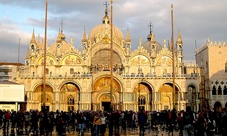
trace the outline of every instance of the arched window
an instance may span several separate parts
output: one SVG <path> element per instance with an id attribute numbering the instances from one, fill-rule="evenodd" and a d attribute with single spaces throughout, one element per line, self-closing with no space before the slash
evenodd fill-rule
<path id="1" fill-rule="evenodd" d="M 225 86 L 224 85 L 223 94 L 223 95 L 227 95 L 227 87 Z"/>
<path id="2" fill-rule="evenodd" d="M 74 102 L 74 97 L 70 95 L 68 98 L 68 100 L 67 104 L 70 105 L 74 105 L 75 101 Z"/>
<path id="3" fill-rule="evenodd" d="M 212 93 L 212 95 L 216 95 L 217 93 L 216 92 L 216 88 L 217 87 L 213 86 Z"/>
<path id="4" fill-rule="evenodd" d="M 218 88 L 218 95 L 222 95 L 222 90 L 220 85 Z"/>
<path id="5" fill-rule="evenodd" d="M 227 73 L 227 61 L 225 64 L 225 73 Z"/>
<path id="6" fill-rule="evenodd" d="M 72 67 L 70 70 L 70 74 L 74 74 L 74 69 Z"/>
<path id="7" fill-rule="evenodd" d="M 49 70 L 50 69 L 46 68 L 46 74 L 49 74 Z"/>
<path id="8" fill-rule="evenodd" d="M 141 95 L 139 98 L 139 104 L 141 105 L 145 105 L 146 104 L 146 100 L 145 96 Z"/>

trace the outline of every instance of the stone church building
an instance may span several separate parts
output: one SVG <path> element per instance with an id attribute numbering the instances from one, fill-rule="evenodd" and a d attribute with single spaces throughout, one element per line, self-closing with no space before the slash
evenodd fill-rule
<path id="1" fill-rule="evenodd" d="M 104 17 L 100 16 L 100 24 L 94 27 L 87 36 L 85 29 L 81 37 L 81 42 L 82 50 L 75 49 L 73 37 L 67 42 L 62 27 L 56 37 L 56 41 L 52 44 L 47 43 L 46 50 L 46 69 L 44 69 L 44 43 L 42 42 L 40 37 L 35 35 L 35 30 L 32 34 L 25 60 L 25 66 L 20 66 L 17 75 L 17 83 L 25 84 L 26 104 L 26 110 L 36 109 L 41 110 L 42 102 L 45 101 L 45 105 L 48 110 L 52 111 L 61 110 L 59 111 L 82 110 L 109 110 L 110 106 L 115 110 L 131 110 L 138 111 L 139 109 L 150 110 L 159 110 L 170 109 L 185 110 L 186 106 L 191 105 L 193 110 L 198 111 L 200 106 L 199 95 L 199 77 L 197 65 L 191 66 L 184 65 L 183 43 L 180 32 L 178 32 L 174 47 L 175 47 L 173 58 L 171 46 L 167 44 L 165 39 L 160 43 L 155 39 L 155 35 L 150 27 L 147 37 L 139 38 L 139 43 L 132 43 L 129 28 L 125 36 L 120 29 L 113 24 L 112 30 L 113 52 L 113 67 L 112 82 L 111 81 L 110 63 L 111 59 L 110 45 L 111 39 L 111 28 L 109 16 L 106 9 Z M 175 73 L 175 82 L 173 82 L 172 73 L 172 65 L 174 61 Z M 45 84 L 44 84 L 43 79 L 44 70 L 46 74 Z M 138 48 L 132 51 L 132 46 Z M 110 84 L 112 83 L 112 89 Z M 45 91 L 43 89 L 45 85 Z"/>

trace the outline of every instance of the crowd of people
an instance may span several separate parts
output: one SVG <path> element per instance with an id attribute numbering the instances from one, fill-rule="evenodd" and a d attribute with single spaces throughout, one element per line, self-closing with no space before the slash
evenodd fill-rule
<path id="1" fill-rule="evenodd" d="M 214 134 L 220 134 L 223 136 L 227 136 L 227 114 L 226 112 L 227 108 L 221 110 L 212 110 L 202 111 L 196 112 L 192 111 L 190 106 L 188 106 L 185 111 L 168 110 L 158 111 L 146 111 L 142 110 L 138 112 L 130 111 L 118 111 L 118 110 L 109 112 L 105 111 L 74 111 L 68 112 L 58 111 L 54 112 L 44 111 L 29 111 L 31 112 L 23 111 L 4 111 L 0 110 L 0 114 L 1 122 L 0 120 L 1 129 L 3 129 L 3 135 L 14 134 L 21 135 L 25 135 L 32 134 L 36 136 L 41 135 L 52 135 L 55 130 L 59 136 L 66 135 L 66 133 L 77 133 L 82 136 L 84 135 L 85 131 L 87 131 L 93 136 L 103 136 L 108 132 L 109 136 L 112 136 L 120 132 L 126 134 L 126 130 L 135 131 L 139 128 L 139 135 L 145 135 L 145 131 L 156 133 L 163 131 L 168 131 L 169 135 L 173 135 L 173 131 L 177 130 L 180 136 L 214 136 Z"/>

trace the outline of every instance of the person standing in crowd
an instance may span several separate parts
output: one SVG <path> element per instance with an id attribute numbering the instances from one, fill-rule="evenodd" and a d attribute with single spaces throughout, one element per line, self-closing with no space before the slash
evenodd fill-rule
<path id="1" fill-rule="evenodd" d="M 38 121 L 39 123 L 38 111 L 33 111 L 31 117 L 31 127 L 29 131 L 30 132 L 28 133 L 33 132 L 33 134 L 34 136 L 38 136 Z"/>
<path id="2" fill-rule="evenodd" d="M 19 111 L 18 113 L 17 126 L 17 134 L 19 135 L 23 135 L 23 131 L 25 118 L 24 115 L 23 111 Z"/>
<path id="3" fill-rule="evenodd" d="M 25 130 L 26 136 L 28 134 L 28 130 L 30 125 L 31 117 L 29 113 L 30 112 L 25 112 L 24 116 L 25 118 Z"/>
<path id="4" fill-rule="evenodd" d="M 137 116 L 135 112 L 132 112 L 131 121 L 131 129 L 134 130 L 136 129 L 136 120 Z"/>
<path id="5" fill-rule="evenodd" d="M 205 130 L 206 132 L 207 123 L 206 119 L 204 117 L 204 112 L 200 112 L 196 121 L 195 124 L 197 131 L 196 131 L 198 136 L 206 136 Z"/>
<path id="6" fill-rule="evenodd" d="M 121 120 L 122 130 L 125 135 L 126 132 L 126 114 L 123 110 L 120 115 Z"/>
<path id="7" fill-rule="evenodd" d="M 81 136 L 84 136 L 84 130 L 85 126 L 84 125 L 86 120 L 84 114 L 81 112 L 80 111 L 78 118 L 77 117 L 77 122 L 79 126 L 78 134 L 80 135 L 81 132 Z"/>
<path id="8" fill-rule="evenodd" d="M 11 115 L 10 115 L 9 111 L 5 111 L 4 115 L 3 116 L 3 124 L 4 122 L 3 127 L 3 135 L 8 135 L 9 133 L 9 123 Z"/>
<path id="9" fill-rule="evenodd" d="M 100 130 L 101 136 L 104 136 L 106 131 L 106 117 L 103 112 L 101 115 L 101 125 Z"/>
<path id="10" fill-rule="evenodd" d="M 192 111 L 190 106 L 188 106 L 186 107 L 186 111 L 183 115 L 184 125 L 184 136 L 194 136 L 194 125 L 193 125 L 195 118 L 193 111 Z"/>
<path id="11" fill-rule="evenodd" d="M 184 124 L 183 126 L 183 120 L 181 114 L 182 113 L 178 113 L 177 118 L 177 123 L 179 127 L 180 130 L 179 135 L 179 136 L 183 136 L 183 128 Z"/>
<path id="12" fill-rule="evenodd" d="M 61 135 L 63 134 L 64 130 L 63 131 L 65 122 L 62 116 L 62 113 L 58 112 L 56 118 L 56 129 L 58 133 L 58 135 L 62 136 Z"/>
<path id="13" fill-rule="evenodd" d="M 109 136 L 113 136 L 113 122 L 114 124 L 113 115 L 111 111 L 107 116 L 107 121 L 109 129 Z"/>
<path id="14" fill-rule="evenodd" d="M 115 134 L 119 133 L 119 127 L 120 123 L 119 125 L 120 116 L 119 112 L 117 109 L 114 113 L 114 128 Z"/>
<path id="15" fill-rule="evenodd" d="M 53 112 L 52 111 L 49 115 L 49 124 L 48 128 L 50 135 L 51 136 L 52 136 L 53 131 L 54 129 L 54 125 L 55 121 Z"/>
<path id="16" fill-rule="evenodd" d="M 11 133 L 14 134 L 15 134 L 15 130 L 17 119 L 17 115 L 16 111 L 13 111 L 12 115 L 11 113 L 11 119 L 10 117 L 11 123 Z"/>
<path id="17" fill-rule="evenodd" d="M 140 129 L 139 132 L 141 136 L 144 136 L 145 130 L 144 126 L 145 126 L 146 121 L 147 123 L 147 116 L 144 110 L 141 110 L 138 115 L 138 121 Z"/>
<path id="18" fill-rule="evenodd" d="M 226 108 L 222 110 L 222 119 L 221 130 L 222 136 L 227 136 L 227 113 Z"/>
<path id="19" fill-rule="evenodd" d="M 99 112 L 96 112 L 94 118 L 93 122 L 95 131 L 95 136 L 99 136 L 100 127 L 101 123 L 101 119 L 100 114 Z"/>
<path id="20" fill-rule="evenodd" d="M 89 119 L 89 123 L 90 127 L 91 136 L 93 136 L 95 131 L 94 130 L 94 126 L 93 122 L 94 118 L 94 112 L 90 112 L 89 114 L 89 118 L 87 119 Z"/>
<path id="21" fill-rule="evenodd" d="M 149 126 L 150 131 L 152 128 L 152 115 L 151 110 L 147 115 Z"/>

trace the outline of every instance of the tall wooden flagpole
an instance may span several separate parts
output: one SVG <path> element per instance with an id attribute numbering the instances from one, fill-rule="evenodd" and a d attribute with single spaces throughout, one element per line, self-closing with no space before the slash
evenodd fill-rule
<path id="1" fill-rule="evenodd" d="M 46 0 L 45 16 L 45 25 L 44 40 L 44 57 L 43 72 L 43 87 L 42 102 L 42 111 L 45 111 L 46 105 L 46 48 L 47 44 L 46 46 L 47 42 L 47 14 L 48 4 L 48 0 Z"/>
<path id="2" fill-rule="evenodd" d="M 173 82 L 172 80 L 173 84 L 173 96 L 172 94 L 173 98 L 173 108 L 175 108 L 175 62 L 174 64 L 175 60 L 175 56 L 174 41 L 174 23 L 173 8 L 173 4 L 171 4 L 171 19 L 172 33 L 172 78 Z"/>
<path id="3" fill-rule="evenodd" d="M 110 81 L 111 79 L 110 84 L 110 99 L 111 103 L 110 106 L 110 110 L 113 110 L 113 105 L 112 96 L 113 84 L 112 86 L 113 80 L 113 0 L 110 0 L 111 6 L 111 25 L 110 23 L 111 27 L 111 46 L 110 61 Z"/>

